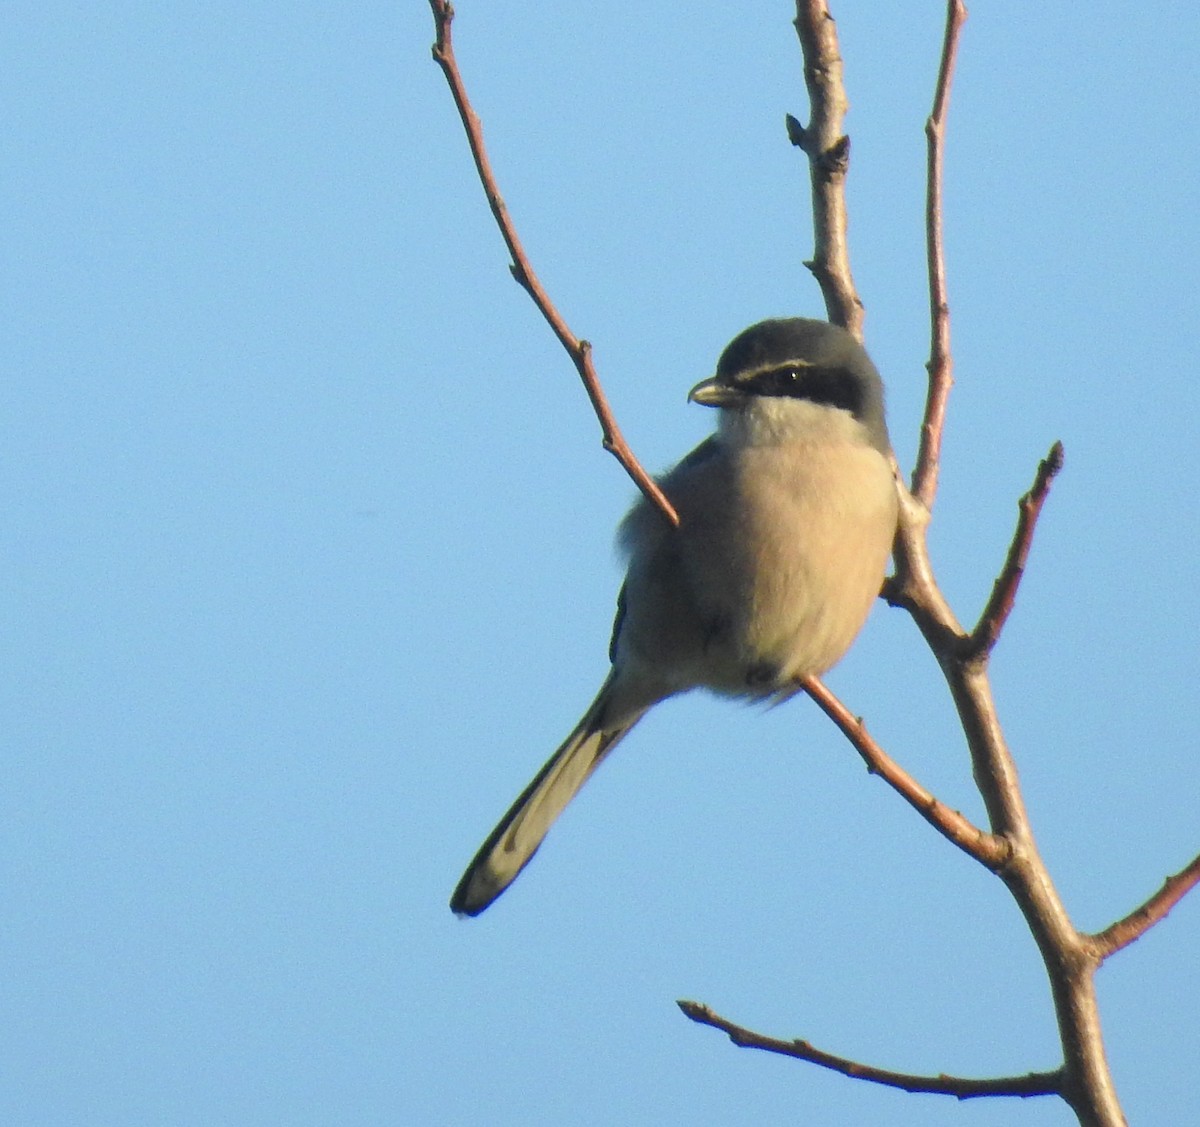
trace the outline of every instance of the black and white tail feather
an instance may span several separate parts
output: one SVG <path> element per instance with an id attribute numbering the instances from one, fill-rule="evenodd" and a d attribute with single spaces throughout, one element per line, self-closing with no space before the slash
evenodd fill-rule
<path id="1" fill-rule="evenodd" d="M 616 673 L 614 669 L 577 727 L 546 763 L 487 838 L 467 868 L 450 900 L 451 909 L 460 915 L 475 916 L 482 912 L 512 883 L 535 854 L 551 826 L 619 741 L 633 728 L 645 710 L 620 720 L 615 726 L 605 726 L 605 714 L 609 712 Z"/>

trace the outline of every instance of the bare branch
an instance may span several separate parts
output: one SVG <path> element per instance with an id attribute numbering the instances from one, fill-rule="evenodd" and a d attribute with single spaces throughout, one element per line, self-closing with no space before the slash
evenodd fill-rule
<path id="1" fill-rule="evenodd" d="M 1032 487 L 1018 502 L 1019 515 L 1017 524 L 1002 571 L 994 583 L 991 595 L 974 630 L 964 646 L 963 657 L 968 660 L 991 653 L 1013 608 L 1031 546 L 1036 525 L 1053 480 L 1062 469 L 1064 461 L 1064 450 L 1061 442 L 1055 442 L 1046 458 L 1040 463 Z"/>
<path id="2" fill-rule="evenodd" d="M 589 343 L 576 337 L 545 291 L 524 250 L 500 193 L 485 148 L 480 119 L 470 103 L 454 52 L 451 33 L 454 9 L 446 0 L 429 0 L 435 24 L 436 40 L 432 50 L 433 57 L 443 71 L 464 127 L 476 168 L 492 213 L 512 258 L 510 269 L 514 277 L 528 293 L 574 363 L 601 427 L 603 447 L 614 455 L 641 491 L 673 525 L 679 526 L 678 515 L 657 484 L 636 459 L 620 431 L 595 371 Z"/>
<path id="3" fill-rule="evenodd" d="M 1061 1094 L 1061 1070 L 1018 1076 L 982 1079 L 959 1077 L 942 1074 L 932 1076 L 904 1073 L 878 1068 L 820 1050 L 804 1040 L 783 1040 L 762 1035 L 735 1024 L 716 1014 L 705 1004 L 680 999 L 676 1004 L 688 1018 L 726 1033 L 735 1045 L 771 1052 L 806 1061 L 853 1078 L 914 1093 L 951 1095 L 961 1100 L 979 1097 L 1027 1097 Z"/>
<path id="4" fill-rule="evenodd" d="M 804 60 L 804 74 L 810 102 L 810 120 L 807 128 L 789 114 L 786 122 L 790 141 L 805 153 L 809 159 L 814 233 L 814 259 L 805 263 L 819 283 L 830 322 L 843 326 L 862 340 L 863 306 L 854 286 L 849 259 L 844 183 L 849 161 L 850 140 L 842 132 L 842 122 L 848 106 L 842 79 L 842 65 L 835 23 L 824 0 L 797 0 L 795 25 Z"/>
<path id="5" fill-rule="evenodd" d="M 945 805 L 893 760 L 868 733 L 861 719 L 855 717 L 835 695 L 817 678 L 811 676 L 802 682 L 803 688 L 822 710 L 840 729 L 865 762 L 869 771 L 880 776 L 931 825 L 950 841 L 990 870 L 997 871 L 1007 863 L 1010 853 L 1008 843 L 1003 839 L 980 829 L 959 812 Z"/>
<path id="6" fill-rule="evenodd" d="M 886 587 L 888 599 L 907 608 L 941 668 L 958 713 L 971 755 L 974 779 L 988 811 L 988 828 L 1011 848 L 1011 859 L 998 871 L 1025 918 L 1047 969 L 1063 1052 L 1061 1094 L 1087 1127 L 1122 1127 L 1125 1123 L 1104 1050 L 1094 977 L 1098 959 L 1092 940 L 1076 930 L 1036 846 L 1020 787 L 1016 766 L 1006 743 L 986 669 L 938 587 L 929 557 L 926 529 L 936 491 L 946 404 L 952 382 L 949 345 L 949 317 L 942 244 L 942 148 L 946 108 L 961 23 L 966 14 L 958 0 L 948 0 L 946 29 L 933 112 L 927 127 L 929 149 L 927 209 L 926 213 L 933 341 L 929 369 L 929 388 L 911 497 L 901 490 L 901 515 L 895 548 L 896 574 Z M 984 615 L 981 638 L 1003 625 L 1006 601 L 1015 592 L 1016 569 L 1001 580 L 993 609 Z"/>
<path id="7" fill-rule="evenodd" d="M 1090 937 L 1097 956 L 1102 960 L 1138 940 L 1152 927 L 1165 918 L 1173 907 L 1200 882 L 1200 855 L 1197 855 L 1183 870 L 1167 878 L 1161 888 L 1144 903 L 1128 915 L 1102 931 Z"/>
<path id="8" fill-rule="evenodd" d="M 953 382 L 953 367 L 950 346 L 950 324 L 944 253 L 942 216 L 943 200 L 943 160 L 945 125 L 961 27 L 968 14 L 962 0 L 948 0 L 944 39 L 932 111 L 926 123 L 927 151 L 926 241 L 931 323 L 931 346 L 928 391 L 917 461 L 911 491 L 926 508 L 932 508 L 937 489 L 941 444 L 948 398 Z"/>

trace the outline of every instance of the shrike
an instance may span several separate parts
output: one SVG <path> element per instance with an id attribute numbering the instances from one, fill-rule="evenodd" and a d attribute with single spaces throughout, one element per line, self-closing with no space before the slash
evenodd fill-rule
<path id="1" fill-rule="evenodd" d="M 717 431 L 658 481 L 681 519 L 676 528 L 646 499 L 638 500 L 620 526 L 619 541 L 629 560 L 610 645 L 611 671 L 583 718 L 484 842 L 452 895 L 454 912 L 474 916 L 483 911 L 509 886 L 533 856 L 553 822 L 609 753 L 653 704 L 698 686 L 731 697 L 767 698 L 792 694 L 799 680 L 829 670 L 848 650 L 881 587 L 898 519 L 881 380 L 867 353 L 848 332 L 825 322 L 797 318 L 762 321 L 736 336 L 719 358 L 716 374 L 690 390 L 689 401 L 719 409 Z"/>

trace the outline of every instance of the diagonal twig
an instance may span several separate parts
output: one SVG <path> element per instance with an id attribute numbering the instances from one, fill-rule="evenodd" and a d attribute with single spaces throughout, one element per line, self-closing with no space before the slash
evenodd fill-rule
<path id="1" fill-rule="evenodd" d="M 1160 889 L 1143 904 L 1123 918 L 1102 931 L 1090 937 L 1093 948 L 1099 960 L 1103 960 L 1139 939 L 1148 930 L 1163 919 L 1178 902 L 1200 882 L 1200 855 L 1197 855 L 1184 869 L 1166 879 Z"/>
<path id="2" fill-rule="evenodd" d="M 603 447 L 613 454 L 641 491 L 663 514 L 671 524 L 679 526 L 678 515 L 657 484 L 636 459 L 619 429 L 595 371 L 589 342 L 576 337 L 548 295 L 533 268 L 520 241 L 496 182 L 484 144 L 481 121 L 471 104 L 455 57 L 451 32 L 454 10 L 448 0 L 429 0 L 437 36 L 431 53 L 445 76 L 464 127 L 476 168 L 492 213 L 512 259 L 510 268 L 515 279 L 528 293 L 574 363 L 601 427 Z"/>
<path id="3" fill-rule="evenodd" d="M 948 398 L 953 382 L 953 366 L 950 348 L 950 322 L 944 252 L 942 215 L 943 203 L 943 160 L 945 125 L 961 27 L 968 14 L 962 0 L 948 0 L 946 25 L 932 111 L 925 127 L 927 145 L 926 243 L 931 325 L 931 352 L 928 364 L 929 382 L 917 461 L 912 482 L 912 493 L 927 508 L 931 508 L 936 494 L 940 463 L 940 454 Z"/>
<path id="4" fill-rule="evenodd" d="M 964 643 L 962 653 L 963 659 L 968 660 L 988 654 L 994 647 L 1013 608 L 1030 550 L 1036 525 L 1053 480 L 1062 469 L 1064 462 L 1064 450 L 1061 442 L 1055 442 L 1045 459 L 1040 462 L 1032 487 L 1018 502 L 1019 517 L 1004 565 L 993 586 L 992 592 L 976 626 Z"/>
<path id="5" fill-rule="evenodd" d="M 902 1073 L 865 1064 L 821 1050 L 802 1039 L 784 1040 L 756 1033 L 721 1017 L 704 1004 L 680 999 L 676 1004 L 690 1020 L 726 1033 L 735 1045 L 771 1052 L 806 1061 L 850 1077 L 909 1092 L 951 1095 L 961 1100 L 979 1097 L 1027 1097 L 1060 1094 L 1062 1080 L 1061 1070 L 1006 1077 L 977 1079 L 940 1074 L 936 1076 Z"/>
<path id="6" fill-rule="evenodd" d="M 961 813 L 945 805 L 890 757 L 869 734 L 861 719 L 854 716 L 838 698 L 817 678 L 811 676 L 802 682 L 803 688 L 828 717 L 834 722 L 861 756 L 870 772 L 881 777 L 931 825 L 952 843 L 989 869 L 995 871 L 1003 867 L 1010 857 L 1010 847 L 1004 839 L 979 828 Z"/>

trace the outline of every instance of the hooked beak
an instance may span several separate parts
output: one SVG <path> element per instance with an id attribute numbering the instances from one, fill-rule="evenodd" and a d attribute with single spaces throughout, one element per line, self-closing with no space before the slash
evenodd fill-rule
<path id="1" fill-rule="evenodd" d="M 713 377 L 698 383 L 688 394 L 688 401 L 711 407 L 730 407 L 742 403 L 746 395 L 739 389 Z"/>

